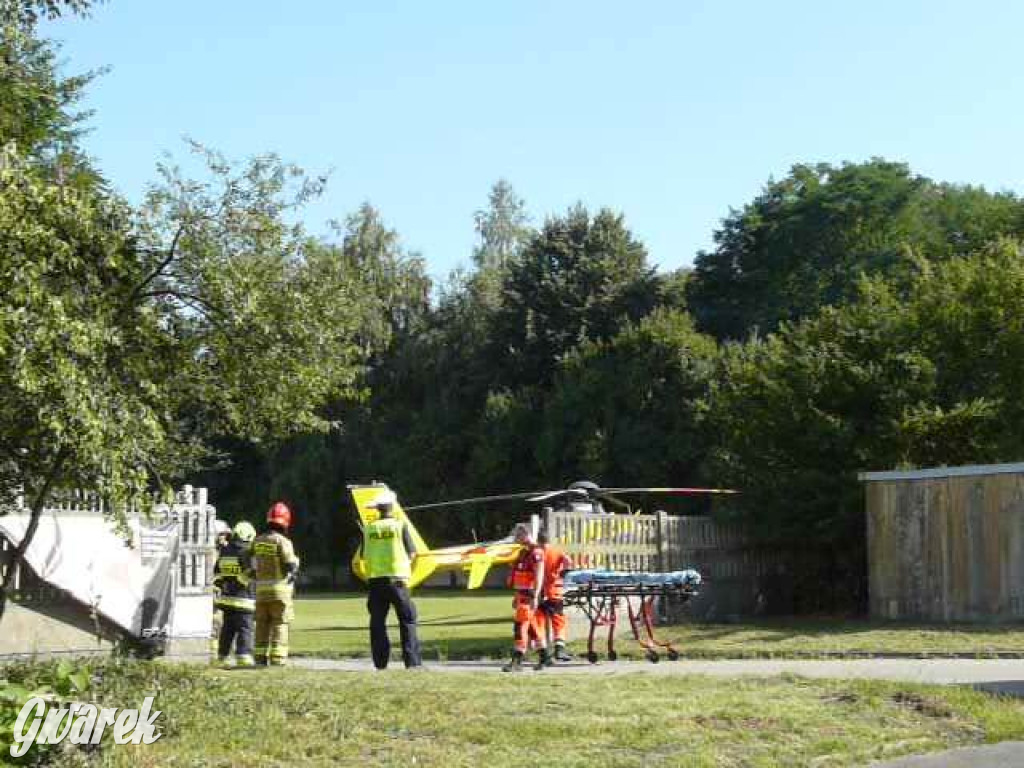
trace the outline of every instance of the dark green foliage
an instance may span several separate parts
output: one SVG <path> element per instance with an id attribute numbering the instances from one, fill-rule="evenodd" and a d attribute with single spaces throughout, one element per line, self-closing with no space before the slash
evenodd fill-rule
<path id="1" fill-rule="evenodd" d="M 62 660 L 43 664 L 35 663 L 9 663 L 5 665 L 0 680 L 0 764 L 41 765 L 58 764 L 60 751 L 68 746 L 32 744 L 21 758 L 12 758 L 9 751 L 14 743 L 15 727 L 21 710 L 30 699 L 41 698 L 45 702 L 62 702 L 70 699 L 81 700 L 89 693 L 92 686 L 92 669 L 82 661 Z"/>
<path id="2" fill-rule="evenodd" d="M 99 74 L 94 72 L 68 77 L 60 76 L 57 58 L 60 49 L 54 42 L 38 37 L 30 24 L 0 22 L 0 148 L 12 142 L 17 148 L 20 157 L 32 160 L 35 165 L 45 169 L 64 185 L 93 186 L 100 180 L 77 145 L 87 113 L 74 110 L 85 88 Z"/>
<path id="3" fill-rule="evenodd" d="M 1024 450 L 1024 411 L 1019 402 L 1024 373 L 1024 261 L 1019 244 L 1005 241 L 981 253 L 922 270 L 903 292 L 879 279 L 862 283 L 858 299 L 795 325 L 784 325 L 776 335 L 727 348 L 711 407 L 718 429 L 717 467 L 746 492 L 738 504 L 746 519 L 756 522 L 765 533 L 784 540 L 802 539 L 845 546 L 862 538 L 863 497 L 856 473 L 863 470 L 1020 460 Z"/>
<path id="4" fill-rule="evenodd" d="M 746 519 L 757 524 L 763 534 L 780 541 L 802 540 L 838 543 L 846 541 L 859 527 L 860 495 L 855 473 L 858 469 L 891 467 L 898 455 L 893 439 L 899 415 L 928 394 L 935 376 L 931 362 L 907 346 L 889 296 L 841 310 L 826 310 L 817 318 L 795 326 L 784 326 L 778 334 L 726 348 L 710 408 L 717 427 L 717 467 L 723 474 L 722 482 L 739 487 L 744 493 L 738 504 Z"/>
<path id="5" fill-rule="evenodd" d="M 698 254 L 688 297 L 701 329 L 723 339 L 742 339 L 752 332 L 769 333 L 782 322 L 812 315 L 824 306 L 840 304 L 852 298 L 858 278 L 862 274 L 901 279 L 917 257 L 940 261 L 971 252 L 1002 235 L 1023 232 L 1022 204 L 1013 194 L 994 195 L 977 188 L 939 184 L 914 174 L 903 164 L 874 160 L 865 164 L 795 166 L 786 180 L 771 182 L 753 202 L 730 214 L 715 235 L 716 249 Z"/>
<path id="6" fill-rule="evenodd" d="M 593 217 L 584 209 L 576 206 L 565 217 L 551 218 L 526 247 L 520 260 L 511 265 L 503 283 L 501 302 L 493 322 L 490 340 L 492 361 L 501 361 L 501 374 L 495 377 L 496 385 L 514 388 L 536 384 L 549 385 L 558 365 L 572 349 L 587 341 L 610 339 L 629 321 L 641 318 L 653 309 L 656 296 L 654 270 L 647 265 L 645 249 L 625 227 L 623 217 L 604 209 Z"/>
<path id="7" fill-rule="evenodd" d="M 6 24 L 13 23 L 21 23 L 34 24 L 41 18 L 54 19 L 67 15 L 87 16 L 94 5 L 100 4 L 104 0 L 0 0 L 0 23 Z"/>
<path id="8" fill-rule="evenodd" d="M 586 343 L 562 368 L 545 408 L 543 428 L 537 437 L 537 455 L 542 477 L 555 484 L 573 477 L 597 477 L 606 485 L 672 484 L 682 479 L 694 483 L 700 476 L 708 440 L 703 428 L 703 408 L 718 352 L 713 340 L 696 332 L 688 315 L 677 310 L 658 310 L 634 325 L 624 329 L 610 341 Z"/>
<path id="9" fill-rule="evenodd" d="M 290 222 L 324 184 L 268 154 L 239 165 L 194 144 L 208 168 L 198 180 L 167 166 L 142 208 L 134 212 L 108 192 L 77 146 L 83 122 L 74 107 L 91 76 L 62 77 L 54 44 L 37 36 L 37 19 L 88 12 L 90 0 L 0 0 L 0 435 L 0 491 L 22 487 L 36 507 L 56 485 L 78 485 L 120 502 L 147 497 L 152 488 L 183 477 L 209 485 L 222 516 L 259 522 L 273 498 L 290 500 L 298 512 L 295 536 L 308 564 L 339 566 L 357 534 L 344 485 L 387 480 L 408 503 L 564 484 L 588 476 L 604 484 L 732 484 L 744 492 L 729 510 L 767 538 L 815 553 L 854 553 L 819 582 L 858 564 L 863 508 L 858 470 L 1024 459 L 1024 267 L 1018 238 L 1024 235 L 1024 203 L 1015 195 L 933 181 L 885 159 L 841 166 L 801 164 L 721 222 L 712 251 L 698 255 L 693 269 L 658 275 L 620 214 L 576 207 L 531 230 L 523 201 L 501 180 L 476 218 L 473 269 L 432 287 L 422 257 L 407 251 L 369 203 L 335 226 L 335 237 L 315 240 Z M 416 521 L 432 542 L 502 534 L 527 511 L 512 505 L 441 512 Z M 193 469 L 213 455 L 222 462 L 198 477 Z"/>

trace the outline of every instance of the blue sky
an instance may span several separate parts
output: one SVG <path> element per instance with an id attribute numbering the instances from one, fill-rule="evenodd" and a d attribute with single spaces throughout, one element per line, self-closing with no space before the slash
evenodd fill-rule
<path id="1" fill-rule="evenodd" d="M 525 200 L 535 224 L 577 202 L 619 210 L 661 270 L 688 265 L 730 207 L 741 207 L 772 176 L 783 176 L 794 162 L 859 161 L 875 156 L 908 162 L 915 171 L 934 178 L 1020 192 L 1024 189 L 1024 88 L 1019 50 L 1024 3 L 982 1 L 864 0 L 854 3 L 745 0 L 741 2 L 567 0 L 498 2 L 207 0 L 107 0 L 88 20 L 68 19 L 45 25 L 45 32 L 63 41 L 67 74 L 109 65 L 110 71 L 92 86 L 84 106 L 96 110 L 85 145 L 121 193 L 138 202 L 163 152 L 185 157 L 185 134 L 239 159 L 268 149 L 315 172 L 334 169 L 328 191 L 305 215 L 313 233 L 369 199 L 438 278 L 468 259 L 475 240 L 472 213 L 484 206 L 491 183 L 504 176 Z"/>

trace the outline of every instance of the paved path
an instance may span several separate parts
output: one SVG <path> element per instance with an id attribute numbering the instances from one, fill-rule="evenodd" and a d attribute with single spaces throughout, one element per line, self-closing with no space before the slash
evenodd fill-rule
<path id="1" fill-rule="evenodd" d="M 770 676 L 792 674 L 815 678 L 874 679 L 942 684 L 971 684 L 985 690 L 1024 696 L 1024 659 L 878 659 L 798 660 L 794 659 L 694 660 L 663 661 L 655 664 L 642 661 L 601 662 L 593 665 L 585 662 L 572 662 L 529 674 L 562 674 L 619 675 L 627 674 L 739 676 Z M 373 670 L 369 659 L 352 659 L 334 660 L 299 657 L 291 659 L 294 666 L 311 669 L 362 671 Z M 499 673 L 502 661 L 480 661 L 426 662 L 426 669 L 441 673 Z"/>
<path id="2" fill-rule="evenodd" d="M 912 756 L 882 763 L 871 764 L 870 768 L 1022 768 L 1024 764 L 1024 742 L 1014 741 L 980 747 L 969 747 L 928 755 Z"/>

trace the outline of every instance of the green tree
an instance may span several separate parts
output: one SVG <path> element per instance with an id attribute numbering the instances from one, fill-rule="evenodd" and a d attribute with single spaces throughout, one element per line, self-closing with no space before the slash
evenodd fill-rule
<path id="1" fill-rule="evenodd" d="M 863 490 L 856 477 L 859 471 L 1019 460 L 1024 450 L 1024 413 L 1019 396 L 1024 377 L 1024 255 L 1018 242 L 1003 240 L 975 254 L 935 264 L 920 260 L 908 283 L 896 285 L 879 278 L 861 280 L 855 300 L 794 324 L 784 323 L 777 333 L 726 346 L 709 409 L 715 426 L 715 471 L 742 491 L 734 510 L 770 540 L 828 554 L 863 580 L 864 510 Z"/>
<path id="2" fill-rule="evenodd" d="M 323 179 L 313 179 L 272 155 L 259 156 L 237 169 L 214 152 L 192 145 L 208 165 L 207 179 L 187 179 L 174 166 L 161 166 L 162 184 L 150 190 L 138 221 L 139 250 L 148 274 L 136 290 L 137 299 L 151 301 L 174 320 L 178 338 L 189 345 L 196 362 L 188 371 L 196 376 L 189 390 L 196 398 L 198 412 L 210 431 L 256 440 L 330 427 L 315 405 L 331 396 L 358 396 L 365 347 L 356 341 L 373 313 L 358 273 L 324 249 L 313 247 L 301 226 L 288 224 L 288 218 L 322 189 Z"/>
<path id="3" fill-rule="evenodd" d="M 58 71 L 58 48 L 52 41 L 39 38 L 32 23 L 9 21 L 0 25 L 0 147 L 13 143 L 22 157 L 31 159 L 40 166 L 48 168 L 62 183 L 95 184 L 99 179 L 78 146 L 78 140 L 83 131 L 83 121 L 89 114 L 75 109 L 87 84 L 97 76 L 95 72 L 63 78 Z"/>
<path id="4" fill-rule="evenodd" d="M 4 24 L 17 23 L 35 24 L 40 18 L 55 19 L 66 15 L 87 16 L 95 5 L 101 4 L 103 0 L 0 0 L 0 23 Z"/>
<path id="5" fill-rule="evenodd" d="M 537 463 L 548 482 L 555 483 L 574 477 L 597 478 L 606 485 L 636 485 L 692 483 L 702 478 L 708 443 L 704 409 L 716 363 L 717 346 L 711 338 L 695 332 L 690 316 L 675 309 L 658 309 L 635 324 L 627 327 L 609 341 L 585 343 L 562 367 L 545 407 L 543 426 L 537 440 Z"/>
<path id="6" fill-rule="evenodd" d="M 475 212 L 474 218 L 478 241 L 473 252 L 473 261 L 479 271 L 492 271 L 501 273 L 517 258 L 532 232 L 524 202 L 505 179 L 500 179 L 490 190 L 488 209 Z"/>
<path id="7" fill-rule="evenodd" d="M 364 203 L 357 211 L 346 218 L 344 228 L 336 224 L 335 229 L 341 236 L 340 257 L 349 269 L 362 276 L 365 288 L 377 303 L 377 310 L 368 318 L 376 338 L 367 340 L 382 351 L 396 337 L 414 333 L 419 327 L 429 308 L 431 282 L 426 273 L 425 261 L 419 254 L 407 252 L 401 245 L 398 233 L 387 226 L 378 210 L 368 203 Z M 331 249 L 339 246 L 327 245 Z"/>
<path id="8" fill-rule="evenodd" d="M 501 304 L 494 317 L 490 338 L 495 371 L 502 371 L 497 386 L 548 386 L 560 362 L 573 348 L 589 340 L 608 340 L 628 323 L 650 313 L 657 296 L 654 270 L 648 266 L 646 250 L 627 229 L 622 216 L 605 209 L 593 216 L 579 205 L 562 217 L 549 218 L 540 232 L 531 239 L 520 260 L 512 264 L 502 286 Z"/>
<path id="9" fill-rule="evenodd" d="M 365 350 L 357 341 L 368 309 L 358 275 L 313 249 L 300 229 L 285 222 L 292 209 L 317 191 L 318 184 L 271 156 L 257 158 L 238 170 L 206 151 L 211 176 L 194 182 L 165 167 L 163 185 L 153 189 L 141 214 L 134 220 L 125 206 L 98 193 L 59 185 L 8 149 L 0 166 L 0 277 L 7 288 L 0 300 L 0 428 L 5 436 L 3 480 L 8 497 L 20 487 L 32 512 L 29 532 L 11 556 L 19 559 L 32 539 L 42 509 L 54 489 L 74 487 L 98 492 L 114 511 L 149 500 L 151 491 L 196 465 L 213 438 L 227 436 L 250 441 L 274 441 L 300 432 L 328 430 L 332 425 L 320 409 L 331 398 L 358 395 Z"/>
<path id="10" fill-rule="evenodd" d="M 485 405 L 493 371 L 489 368 L 485 356 L 489 314 L 487 306 L 474 291 L 478 283 L 455 275 L 453 281 L 442 287 L 437 304 L 428 315 L 419 333 L 403 338 L 374 375 L 372 453 L 379 471 L 391 477 L 408 498 L 423 500 L 463 494 L 474 487 L 469 461 L 474 445 L 479 440 L 478 423 Z M 452 531 L 445 521 L 438 521 L 436 527 L 428 522 L 427 530 L 445 536 Z"/>
<path id="11" fill-rule="evenodd" d="M 901 417 L 901 461 L 921 466 L 1019 460 L 1024 453 L 1024 403 L 1019 395 L 1024 389 L 1024 251 L 1018 241 L 1003 238 L 971 256 L 935 266 L 924 265 L 905 304 L 909 339 L 931 360 L 935 370 L 935 390 L 933 398 L 908 411 Z"/>
<path id="12" fill-rule="evenodd" d="M 687 294 L 700 328 L 720 338 L 739 339 L 754 331 L 767 334 L 783 322 L 814 315 L 820 307 L 841 304 L 854 298 L 859 275 L 880 275 L 896 280 L 911 273 L 916 259 L 942 260 L 966 254 L 1004 234 L 1020 233 L 1024 209 L 1015 195 L 993 195 L 981 189 L 940 184 L 913 174 L 904 164 L 875 160 L 862 164 L 795 166 L 784 180 L 770 183 L 753 202 L 729 214 L 715 234 L 715 250 L 698 254 Z"/>
<path id="13" fill-rule="evenodd" d="M 21 557 L 35 532 L 40 511 L 56 487 L 81 487 L 95 490 L 115 503 L 124 503 L 148 490 L 150 473 L 178 456 L 168 436 L 174 420 L 175 393 L 165 383 L 177 379 L 176 366 L 185 362 L 178 347 L 167 339 L 156 309 L 131 298 L 144 273 L 134 255 L 129 226 L 129 212 L 119 203 L 55 184 L 8 148 L 0 157 L 0 280 L 6 288 L 0 295 L 0 420 L 3 497 L 22 493 L 33 514 L 27 535 L 12 552 L 12 562 Z M 12 572 L 10 568 L 0 590 L 1 612 Z M 186 440 L 182 441 L 181 457 L 193 454 Z"/>
<path id="14" fill-rule="evenodd" d="M 711 402 L 717 433 L 717 470 L 723 473 L 723 481 L 743 490 L 738 502 L 746 518 L 770 539 L 829 544 L 859 540 L 860 496 L 855 471 L 891 466 L 900 459 L 897 425 L 905 411 L 930 398 L 935 388 L 935 368 L 931 361 L 909 342 L 903 306 L 884 286 L 857 303 L 841 309 L 827 308 L 817 317 L 795 325 L 783 325 L 778 333 L 726 347 Z"/>
<path id="15" fill-rule="evenodd" d="M 353 289 L 336 293 L 337 304 L 330 312 L 352 312 L 358 320 L 354 338 L 365 356 L 359 380 L 359 397 L 338 397 L 325 404 L 321 416 L 344 427 L 327 433 L 299 434 L 282 443 L 255 445 L 230 439 L 221 446 L 231 464 L 203 474 L 202 480 L 220 500 L 219 512 L 231 521 L 262 514 L 269 498 L 287 498 L 299 511 L 293 534 L 307 564 L 338 566 L 348 541 L 358 532 L 353 518 L 338 512 L 347 502 L 346 482 L 391 477 L 386 459 L 393 454 L 391 424 L 401 445 L 407 438 L 412 421 L 388 419 L 393 381 L 401 374 L 401 388 L 418 386 L 421 359 L 409 359 L 408 378 L 398 372 L 404 366 L 401 350 L 421 336 L 429 315 L 430 282 L 421 257 L 403 250 L 397 232 L 388 227 L 377 210 L 367 203 L 333 227 L 336 236 L 305 244 L 306 253 L 355 281 Z M 414 456 L 409 463 L 417 466 L 425 460 Z M 412 398 L 415 393 L 403 391 L 399 397 Z M 358 302 L 350 304 L 352 293 L 358 294 Z"/>
<path id="16" fill-rule="evenodd" d="M 368 415 L 361 423 L 362 430 L 350 431 L 350 443 L 357 444 L 364 472 L 392 478 L 407 499 L 426 499 L 464 494 L 490 481 L 490 476 L 476 476 L 472 463 L 473 446 L 482 440 L 480 428 L 495 370 L 487 358 L 491 323 L 500 298 L 501 283 L 510 266 L 515 263 L 528 231 L 523 204 L 507 182 L 499 181 L 491 190 L 488 210 L 476 212 L 475 221 L 479 241 L 473 252 L 475 272 L 456 271 L 438 288 L 436 304 L 423 313 L 417 333 L 398 336 L 371 373 L 373 388 Z M 437 536 L 460 535 L 459 514 L 426 521 L 425 532 Z"/>

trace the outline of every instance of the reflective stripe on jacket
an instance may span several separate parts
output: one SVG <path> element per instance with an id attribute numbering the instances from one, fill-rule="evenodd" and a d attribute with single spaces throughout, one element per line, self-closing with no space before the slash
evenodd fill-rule
<path id="1" fill-rule="evenodd" d="M 411 560 L 403 539 L 404 522 L 392 518 L 380 518 L 365 526 L 363 553 L 365 559 L 367 579 L 386 578 L 409 579 L 412 573 Z"/>
<path id="2" fill-rule="evenodd" d="M 253 612 L 255 609 L 255 600 L 252 598 L 219 595 L 214 601 L 215 607 L 232 609 L 247 612 Z"/>
<path id="3" fill-rule="evenodd" d="M 509 577 L 509 586 L 518 591 L 533 591 L 536 587 L 536 570 L 538 563 L 543 562 L 543 552 L 539 546 L 524 548 L 513 565 Z"/>
<path id="4" fill-rule="evenodd" d="M 260 535 L 252 542 L 250 570 L 253 576 L 252 584 L 255 592 L 256 599 L 290 600 L 294 589 L 288 575 L 299 567 L 299 559 L 295 554 L 291 541 L 280 532 L 271 530 Z"/>
<path id="5" fill-rule="evenodd" d="M 214 603 L 216 607 L 250 611 L 254 610 L 253 592 L 248 573 L 250 562 L 250 548 L 243 542 L 237 539 L 232 539 L 220 549 L 220 554 L 215 564 L 213 581 L 218 590 Z"/>

